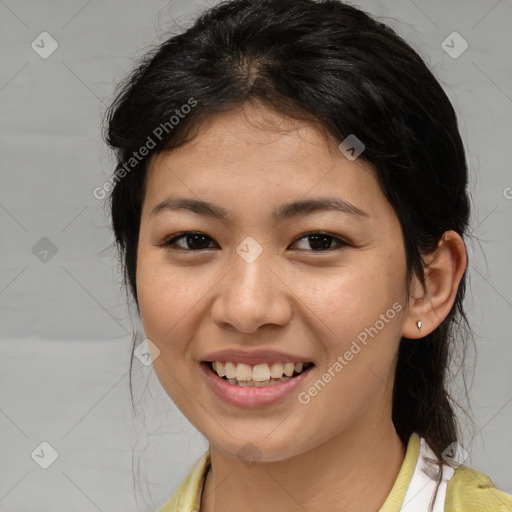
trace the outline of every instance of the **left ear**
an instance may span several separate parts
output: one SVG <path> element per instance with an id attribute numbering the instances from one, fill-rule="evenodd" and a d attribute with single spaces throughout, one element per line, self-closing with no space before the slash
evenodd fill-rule
<path id="1" fill-rule="evenodd" d="M 421 338 L 432 332 L 439 326 L 449 313 L 454 303 L 459 285 L 467 266 L 467 257 L 465 245 L 460 235 L 454 231 L 450 230 L 443 233 L 436 250 L 431 254 L 424 256 L 425 285 L 422 285 L 418 277 L 414 276 L 411 280 L 409 301 L 406 315 L 403 323 L 402 336 L 411 339 Z M 416 324 L 421 321 L 421 328 Z"/>

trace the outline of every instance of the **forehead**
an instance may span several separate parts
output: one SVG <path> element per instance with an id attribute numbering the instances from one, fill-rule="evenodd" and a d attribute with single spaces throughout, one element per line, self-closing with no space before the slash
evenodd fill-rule
<path id="1" fill-rule="evenodd" d="M 288 161 L 301 161 L 305 158 L 326 161 L 334 159 L 340 160 L 339 142 L 320 122 L 294 119 L 261 104 L 247 104 L 229 111 L 212 114 L 201 120 L 193 130 L 193 136 L 190 141 L 168 152 L 163 152 L 153 156 L 147 170 L 153 172 L 167 155 L 171 154 L 174 160 L 184 155 L 195 160 L 235 160 L 242 155 L 246 157 L 248 153 L 255 152 L 262 162 L 272 157 Z M 373 167 L 361 157 L 353 165 L 373 172 Z"/>
<path id="2" fill-rule="evenodd" d="M 355 204 L 366 196 L 375 201 L 379 194 L 384 198 L 376 179 L 376 174 L 372 166 L 361 158 L 351 162 L 340 151 L 336 140 L 317 124 L 307 121 L 292 119 L 269 109 L 251 107 L 235 110 L 211 116 L 200 125 L 191 141 L 173 150 L 154 155 L 149 166 L 147 197 L 153 204 L 164 199 L 166 195 L 179 193 L 197 197 L 213 199 L 215 190 L 219 199 L 227 199 L 227 193 L 231 191 L 238 196 L 248 200 L 253 196 L 277 201 L 286 197 L 290 200 L 302 197 L 341 193 L 345 199 Z"/>

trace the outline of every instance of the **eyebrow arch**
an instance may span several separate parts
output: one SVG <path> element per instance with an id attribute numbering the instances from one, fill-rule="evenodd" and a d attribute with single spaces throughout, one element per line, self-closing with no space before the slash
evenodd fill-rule
<path id="1" fill-rule="evenodd" d="M 320 211 L 336 211 L 357 216 L 362 218 L 370 216 L 367 213 L 351 203 L 340 198 L 334 198 L 329 197 L 315 199 L 301 200 L 281 205 L 272 213 L 272 219 L 277 222 L 299 216 L 303 214 L 308 214 Z M 170 197 L 156 205 L 149 214 L 150 217 L 164 211 L 175 211 L 185 209 L 201 215 L 216 218 L 222 221 L 229 221 L 232 217 L 228 211 L 221 207 L 205 201 L 187 198 L 176 198 Z"/>

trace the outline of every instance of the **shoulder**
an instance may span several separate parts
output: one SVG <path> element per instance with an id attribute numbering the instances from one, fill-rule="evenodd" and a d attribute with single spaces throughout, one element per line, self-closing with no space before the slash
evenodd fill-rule
<path id="1" fill-rule="evenodd" d="M 512 512 L 512 496 L 496 488 L 490 477 L 485 474 L 478 471 L 467 466 L 461 465 L 455 471 L 448 484 L 445 504 L 447 512 Z"/>

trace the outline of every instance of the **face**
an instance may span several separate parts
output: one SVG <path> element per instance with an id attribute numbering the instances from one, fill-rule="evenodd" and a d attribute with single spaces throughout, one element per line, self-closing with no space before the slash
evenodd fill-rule
<path id="1" fill-rule="evenodd" d="M 255 446 L 262 461 L 284 460 L 307 451 L 337 436 L 373 430 L 381 421 L 391 421 L 391 395 L 396 357 L 402 330 L 407 290 L 404 246 L 399 220 L 379 187 L 374 170 L 360 158 L 351 162 L 315 125 L 292 120 L 268 110 L 250 107 L 213 116 L 192 141 L 173 151 L 156 155 L 150 163 L 141 219 L 136 280 L 141 318 L 146 336 L 160 351 L 153 364 L 161 385 L 190 422 L 215 446 L 233 457 L 242 457 L 246 446 Z M 282 375 L 290 362 L 313 363 L 299 375 L 268 386 L 268 370 Z M 204 361 L 220 361 L 225 372 L 234 371 L 237 378 L 258 380 L 259 385 L 247 387 L 217 376 Z M 196 201 L 195 205 L 167 203 L 171 199 Z M 331 207 L 321 203 L 330 199 Z"/>

